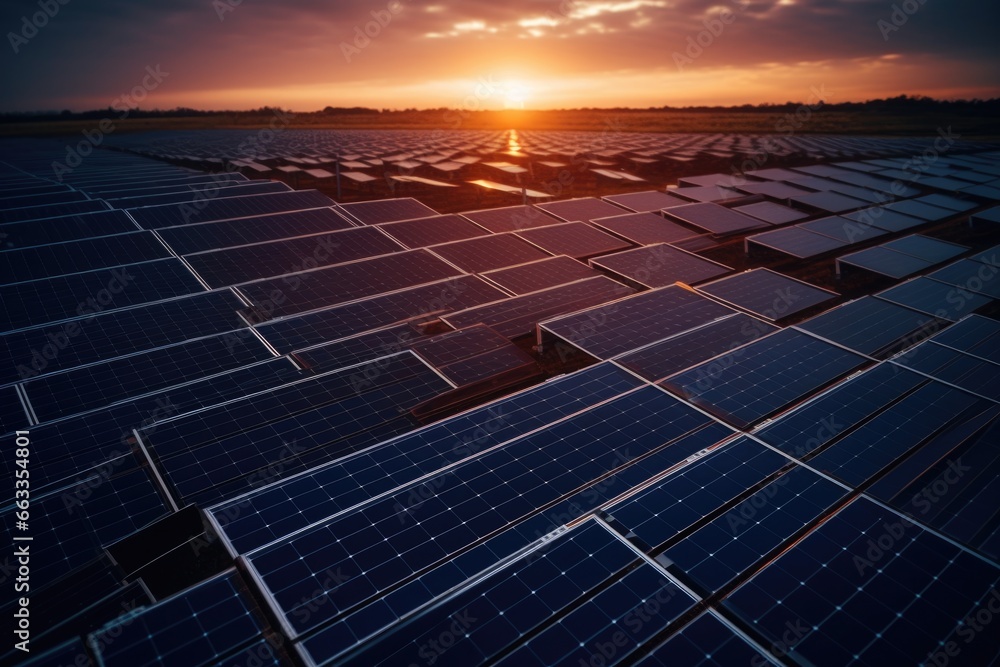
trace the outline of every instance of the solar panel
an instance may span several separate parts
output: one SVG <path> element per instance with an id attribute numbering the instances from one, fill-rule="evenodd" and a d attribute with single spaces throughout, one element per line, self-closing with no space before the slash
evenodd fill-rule
<path id="1" fill-rule="evenodd" d="M 953 286 L 958 289 L 960 295 L 971 293 L 984 295 L 995 298 L 1000 298 L 1000 280 L 998 280 L 998 268 L 971 260 L 961 260 L 927 275 L 928 278 Z"/>
<path id="2" fill-rule="evenodd" d="M 996 246 L 972 256 L 971 259 L 995 268 L 1000 266 L 1000 246 Z"/>
<path id="3" fill-rule="evenodd" d="M 749 664 L 764 666 L 773 660 L 769 656 L 761 652 L 712 613 L 705 612 L 687 626 L 653 649 L 648 656 L 636 663 L 637 667 L 670 667 L 681 664 L 691 667 L 707 667 L 715 665 L 726 665 Z"/>
<path id="4" fill-rule="evenodd" d="M 921 218 L 896 209 L 889 206 L 874 207 L 846 214 L 842 217 L 858 223 L 864 227 L 873 227 L 890 232 L 898 232 L 924 225 L 927 221 Z"/>
<path id="5" fill-rule="evenodd" d="M 315 190 L 300 191 L 266 194 L 208 200 L 191 203 L 173 204 L 130 209 L 129 213 L 142 228 L 155 229 L 218 220 L 256 216 L 287 211 L 291 211 L 333 206 L 335 202 L 325 195 Z"/>
<path id="6" fill-rule="evenodd" d="M 353 228 L 354 224 L 333 208 L 319 208 L 308 210 L 214 222 L 163 228 L 157 232 L 177 254 L 182 255 L 222 248 Z"/>
<path id="7" fill-rule="evenodd" d="M 995 379 L 1000 369 L 1000 364 L 965 352 L 927 341 L 910 351 L 893 359 L 894 362 L 919 371 L 977 394 L 1000 402 L 1000 389 L 996 385 Z"/>
<path id="8" fill-rule="evenodd" d="M 908 307 L 944 320 L 957 321 L 966 315 L 994 302 L 991 298 L 979 294 L 971 293 L 926 277 L 918 277 L 878 293 L 874 296 L 882 299 Z"/>
<path id="9" fill-rule="evenodd" d="M 866 296 L 833 309 L 796 325 L 800 329 L 807 331 L 860 353 L 877 358 L 884 358 L 914 344 L 947 326 L 946 322 L 889 302 Z"/>
<path id="10" fill-rule="evenodd" d="M 708 185 L 702 186 L 680 187 L 675 189 L 671 189 L 667 192 L 692 202 L 707 203 L 724 201 L 741 197 L 741 193 L 736 190 L 725 187 L 721 185 Z"/>
<path id="11" fill-rule="evenodd" d="M 0 432 L 7 433 L 17 430 L 25 430 L 30 424 L 28 417 L 22 405 L 21 400 L 14 386 L 0 388 Z"/>
<path id="12" fill-rule="evenodd" d="M 498 234 L 439 245 L 431 246 L 431 250 L 464 271 L 473 272 L 481 272 L 515 265 L 551 256 L 550 254 L 524 241 L 513 234 Z"/>
<path id="13" fill-rule="evenodd" d="M 101 211 L 91 213 L 51 218 L 41 221 L 20 222 L 0 225 L 0 234 L 3 240 L 0 244 L 0 250 L 8 250 L 114 234 L 136 231 L 138 227 L 124 211 Z"/>
<path id="14" fill-rule="evenodd" d="M 0 253 L 0 285 L 33 280 L 171 257 L 169 250 L 151 233 L 136 231 L 129 233 L 14 250 Z"/>
<path id="15" fill-rule="evenodd" d="M 531 334 L 539 321 L 563 313 L 570 312 L 616 299 L 631 294 L 634 290 L 603 276 L 599 276 L 506 299 L 490 304 L 486 304 L 444 315 L 442 319 L 455 328 L 459 328 L 479 323 L 486 324 L 508 338 Z"/>
<path id="16" fill-rule="evenodd" d="M 337 369 L 389 355 L 410 347 L 424 336 L 409 323 L 404 323 L 338 340 L 294 352 L 295 358 L 304 366 L 314 371 L 321 372 Z"/>
<path id="17" fill-rule="evenodd" d="M 592 409 L 461 464 L 435 484 L 435 478 L 424 481 L 437 491 L 415 508 L 406 502 L 411 489 L 405 488 L 365 506 L 364 512 L 354 511 L 322 523 L 249 555 L 249 562 L 294 633 L 301 634 L 331 621 L 348 609 L 409 580 L 439 560 L 478 544 L 496 531 L 520 523 L 555 501 L 573 498 L 592 506 L 610 493 L 617 495 L 618 478 L 595 494 L 589 482 L 634 461 L 637 456 L 660 451 L 679 462 L 695 451 L 683 439 L 675 446 L 667 444 L 707 422 L 704 416 L 650 386 Z M 307 617 L 294 613 L 322 595 L 328 602 Z M 341 572 L 339 585 L 321 582 L 323 571 Z M 611 451 L 606 444 L 614 436 L 619 451 Z M 592 497 L 584 501 L 579 493 L 590 490 Z M 412 508 L 401 520 L 399 508 Z"/>
<path id="18" fill-rule="evenodd" d="M 416 200 L 412 198 L 397 198 L 391 199 L 341 204 L 339 207 L 364 224 L 369 225 L 387 222 L 406 220 L 438 215 L 438 212 Z"/>
<path id="19" fill-rule="evenodd" d="M 1000 341 L 1000 322 L 977 315 L 973 315 L 966 318 L 942 332 L 934 336 L 933 341 L 939 345 L 943 345 L 996 362 L 1000 364 L 1000 345 L 995 344 Z"/>
<path id="20" fill-rule="evenodd" d="M 9 366 L 0 367 L 0 383 L 33 377 L 51 372 L 206 335 L 233 330 L 243 325 L 234 314 L 243 303 L 229 290 L 217 292 L 203 293 L 163 302 L 93 314 L 61 324 L 0 334 L 0 347 L 10 361 Z"/>
<path id="21" fill-rule="evenodd" d="M 107 310 L 120 308 L 202 291 L 205 289 L 179 259 L 170 258 L 142 263 L 20 283 L 0 287 L 0 298 L 7 331 L 71 318 L 100 309 Z"/>
<path id="22" fill-rule="evenodd" d="M 591 265 L 604 269 L 633 283 L 647 287 L 664 287 L 678 282 L 693 284 L 730 273 L 731 268 L 665 244 L 658 244 L 608 255 L 591 260 Z"/>
<path id="23" fill-rule="evenodd" d="M 1000 206 L 996 206 L 972 215 L 970 220 L 978 222 L 1000 222 Z"/>
<path id="24" fill-rule="evenodd" d="M 858 243 L 887 234 L 887 231 L 875 226 L 869 222 L 861 222 L 845 217 L 834 216 L 796 225 L 796 227 L 827 236 L 840 241 L 845 244 L 851 244 Z"/>
<path id="25" fill-rule="evenodd" d="M 22 663 L 23 667 L 62 667 L 66 665 L 81 665 L 81 667 L 92 667 L 93 663 L 90 659 L 82 639 L 77 636 L 49 649 L 28 658 Z"/>
<path id="26" fill-rule="evenodd" d="M 976 208 L 977 203 L 955 197 L 939 194 L 931 194 L 916 199 L 916 201 L 943 208 L 959 212 L 967 211 Z"/>
<path id="27" fill-rule="evenodd" d="M 563 224 L 517 232 L 517 236 L 555 255 L 565 255 L 578 259 L 582 259 L 631 247 L 631 244 L 583 222 L 571 222 Z"/>
<path id="28" fill-rule="evenodd" d="M 503 347 L 491 350 L 438 367 L 441 373 L 458 387 L 491 380 L 494 386 L 502 382 L 512 382 L 542 374 L 533 357 L 513 344 L 508 344 Z"/>
<path id="29" fill-rule="evenodd" d="M 1000 650 L 1000 637 L 990 633 L 972 635 L 976 642 L 965 642 L 969 628 L 960 622 L 988 602 L 985 591 L 998 582 L 997 568 L 911 524 L 901 522 L 900 516 L 861 498 L 848 505 L 729 596 L 722 604 L 762 634 L 768 642 L 781 642 L 791 659 L 802 663 L 846 664 L 853 661 L 886 664 L 917 663 L 939 653 L 951 640 L 970 664 L 988 663 Z M 801 629 L 794 643 L 781 640 L 789 622 Z M 874 539 L 890 545 L 889 549 L 871 548 Z"/>
<path id="30" fill-rule="evenodd" d="M 423 247 L 487 235 L 488 231 L 460 216 L 455 214 L 450 214 L 383 224 L 379 227 L 408 248 Z"/>
<path id="31" fill-rule="evenodd" d="M 516 295 L 524 294 L 556 286 L 599 275 L 598 273 L 581 262 L 565 256 L 557 256 L 506 268 L 485 272 L 480 275 Z"/>
<path id="32" fill-rule="evenodd" d="M 644 191 L 602 196 L 603 199 L 626 209 L 638 212 L 654 212 L 670 207 L 690 203 L 686 200 L 660 191 Z"/>
<path id="33" fill-rule="evenodd" d="M 372 226 L 335 231 L 331 233 L 274 241 L 183 256 L 203 280 L 212 287 L 228 286 L 264 278 L 294 273 L 319 267 L 333 265 L 360 259 L 402 251 L 404 247 Z"/>
<path id="34" fill-rule="evenodd" d="M 504 298 L 506 294 L 476 276 L 463 275 L 455 278 L 436 282 L 309 313 L 259 325 L 255 327 L 276 350 L 284 353 L 389 325 L 420 316 L 460 310 Z"/>
<path id="35" fill-rule="evenodd" d="M 837 271 L 839 275 L 843 270 L 844 266 L 863 269 L 867 271 L 897 279 L 909 276 L 932 267 L 933 263 L 913 256 L 892 250 L 884 246 L 877 246 L 842 256 L 837 259 Z"/>
<path id="36" fill-rule="evenodd" d="M 674 219 L 714 234 L 721 235 L 737 233 L 770 226 L 768 223 L 713 203 L 699 203 L 665 209 L 663 213 L 670 219 Z"/>
<path id="37" fill-rule="evenodd" d="M 807 218 L 808 214 L 802 212 L 782 205 L 771 202 L 760 202 L 734 207 L 733 210 L 756 218 L 773 225 L 778 225 L 793 222 Z"/>
<path id="38" fill-rule="evenodd" d="M 191 414 L 178 416 L 142 430 L 141 435 L 179 497 L 191 502 L 212 503 L 351 452 L 413 428 L 416 424 L 406 413 L 414 405 L 453 387 L 411 352 L 401 353 L 269 390 Z"/>
<path id="39" fill-rule="evenodd" d="M 660 385 L 739 428 L 745 428 L 770 416 L 817 391 L 826 385 L 866 365 L 865 358 L 793 330 L 782 330 L 736 350 L 666 379 Z"/>
<path id="40" fill-rule="evenodd" d="M 791 197 L 808 194 L 810 190 L 783 182 L 749 182 L 745 184 L 737 186 L 737 190 L 749 194 L 757 194 L 781 201 L 787 200 Z"/>
<path id="41" fill-rule="evenodd" d="M 232 654 L 255 642 L 265 629 L 265 623 L 235 572 L 231 571 L 208 580 L 145 609 L 112 622 L 90 637 L 91 648 L 100 656 L 101 664 L 107 667 L 145 665 L 174 665 L 182 662 L 193 665 L 208 664 L 218 657 Z"/>
<path id="42" fill-rule="evenodd" d="M 263 320 L 293 314 L 435 281 L 459 275 L 460 271 L 423 249 L 418 249 L 321 268 L 277 278 L 266 279 L 240 285 L 239 290 L 247 296 Z"/>
<path id="43" fill-rule="evenodd" d="M 954 211 L 948 209 L 935 206 L 915 200 L 902 200 L 883 206 L 887 210 L 900 213 L 926 221 L 932 221 L 936 222 L 946 219 L 955 215 Z"/>
<path id="44" fill-rule="evenodd" d="M 616 358 L 616 362 L 653 383 L 694 365 L 753 341 L 778 329 L 773 326 L 744 314 L 740 313 L 707 324 L 671 337 Z"/>
<path id="45" fill-rule="evenodd" d="M 462 216 L 495 233 L 509 232 L 549 225 L 558 224 L 564 220 L 548 214 L 543 210 L 534 206 L 523 205 L 474 211 L 462 212 Z"/>
<path id="46" fill-rule="evenodd" d="M 475 325 L 470 327 L 448 332 L 422 340 L 414 341 L 410 348 L 432 365 L 439 368 L 463 359 L 510 345 L 508 340 L 488 327 L 481 325 Z"/>
<path id="47" fill-rule="evenodd" d="M 551 334 L 598 359 L 607 359 L 735 313 L 732 309 L 681 288 L 673 286 L 646 292 L 605 305 L 539 323 L 539 341 L 544 342 L 543 333 Z"/>
<path id="48" fill-rule="evenodd" d="M 910 255 L 934 264 L 944 262 L 968 251 L 969 247 L 919 235 L 912 235 L 884 243 L 882 247 Z"/>
<path id="49" fill-rule="evenodd" d="M 199 339 L 52 374 L 24 383 L 25 391 L 38 418 L 45 421 L 105 406 L 118 401 L 272 357 L 270 350 L 256 337 L 235 334 Z"/>
<path id="50" fill-rule="evenodd" d="M 838 183 L 830 186 L 829 191 L 841 194 L 873 204 L 881 204 L 886 202 L 888 198 L 885 192 L 852 185 L 840 184 Z"/>
<path id="51" fill-rule="evenodd" d="M 866 206 L 868 202 L 856 198 L 830 191 L 812 193 L 789 197 L 790 202 L 828 213 L 840 213 L 860 208 Z"/>
<path id="52" fill-rule="evenodd" d="M 593 197 L 585 197 L 537 204 L 536 207 L 565 221 L 578 222 L 585 222 L 593 219 L 623 214 L 626 209 Z"/>
<path id="53" fill-rule="evenodd" d="M 755 247 L 775 251 L 801 259 L 812 257 L 842 248 L 848 244 L 844 241 L 802 228 L 794 226 L 762 233 L 747 237 L 746 242 L 748 253 Z"/>
<path id="54" fill-rule="evenodd" d="M 594 225 L 607 230 L 634 243 L 643 245 L 659 243 L 668 243 L 691 237 L 695 234 L 690 230 L 667 220 L 661 215 L 650 212 L 643 212 L 596 219 L 592 221 Z"/>
<path id="55" fill-rule="evenodd" d="M 101 200 L 87 200 L 83 201 L 40 205 L 4 210 L 0 210 L 0 224 L 42 219 L 109 210 L 109 206 Z"/>
<path id="56" fill-rule="evenodd" d="M 767 269 L 755 269 L 699 286 L 698 290 L 772 321 L 780 320 L 797 314 L 803 311 L 838 298 L 838 294 L 791 278 Z"/>
<path id="57" fill-rule="evenodd" d="M 258 490 L 245 497 L 224 502 L 210 510 L 236 553 L 245 553 L 322 519 L 332 516 L 362 501 L 495 446 L 635 388 L 641 383 L 635 377 L 609 364 L 601 364 L 551 381 L 394 439 Z M 289 512 L 286 503 L 292 503 L 296 509 Z"/>
<path id="58" fill-rule="evenodd" d="M 281 192 L 291 192 L 291 188 L 282 181 L 257 181 L 226 184 L 210 184 L 203 187 L 195 187 L 185 191 L 169 193 L 124 196 L 115 198 L 104 195 L 104 199 L 114 208 L 125 209 L 140 207 L 189 202 L 199 202 L 213 199 Z"/>

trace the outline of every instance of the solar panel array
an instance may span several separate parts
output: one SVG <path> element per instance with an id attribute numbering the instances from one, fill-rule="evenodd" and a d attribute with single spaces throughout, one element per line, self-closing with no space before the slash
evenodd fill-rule
<path id="1" fill-rule="evenodd" d="M 997 634 L 979 630 L 1000 578 L 1000 531 L 996 510 L 1000 416 L 995 195 L 1000 154 L 974 145 L 944 156 L 922 176 L 906 158 L 922 141 L 809 136 L 776 138 L 771 150 L 824 156 L 829 164 L 683 177 L 675 187 L 443 215 L 409 196 L 340 205 L 322 193 L 225 172 L 210 175 L 119 151 L 97 151 L 57 184 L 46 178 L 53 144 L 15 141 L 0 164 L 0 345 L 11 361 L 0 376 L 0 430 L 31 432 L 32 609 L 45 626 L 33 639 L 34 665 L 712 664 L 991 664 L 1000 653 Z M 498 134 L 456 133 L 431 149 L 406 132 L 387 143 L 370 135 L 288 131 L 272 154 L 240 155 L 232 134 L 171 134 L 150 149 L 141 134 L 112 138 L 118 146 L 184 163 L 234 165 L 254 174 L 289 165 L 316 178 L 336 164 L 360 173 L 388 165 L 454 174 L 477 164 L 514 178 L 524 158 L 556 170 L 588 135 L 524 133 L 524 154 L 508 155 Z M 757 137 L 634 134 L 588 157 L 587 164 L 630 176 L 648 162 L 746 154 L 760 144 Z M 879 287 L 836 282 L 833 256 L 884 275 Z M 1 467 L 12 491 L 20 467 L 10 456 Z M 12 492 L 5 503 L 8 530 L 16 535 Z"/>

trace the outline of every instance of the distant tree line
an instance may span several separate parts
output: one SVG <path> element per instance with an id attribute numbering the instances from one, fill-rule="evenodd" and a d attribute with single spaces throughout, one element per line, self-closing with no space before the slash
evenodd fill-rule
<path id="1" fill-rule="evenodd" d="M 862 102 L 820 103 L 817 112 L 865 112 L 891 114 L 939 113 L 1000 116 L 1000 98 L 963 100 L 939 100 L 923 96 L 900 95 L 892 98 L 869 100 Z M 735 106 L 665 106 L 644 108 L 622 107 L 590 107 L 548 110 L 558 112 L 610 112 L 627 113 L 655 111 L 670 112 L 700 112 L 709 113 L 732 112 L 767 113 L 790 112 L 800 107 L 803 103 L 790 101 L 783 103 L 746 104 Z M 255 109 L 239 110 L 202 110 L 184 107 L 165 110 L 157 109 L 134 109 L 130 114 L 130 118 L 250 117 L 267 116 L 289 111 L 276 107 L 264 106 Z M 114 115 L 116 110 L 110 108 L 76 112 L 70 111 L 0 112 L 0 123 L 76 120 L 98 120 Z M 438 114 L 449 111 L 449 108 L 420 109 L 412 108 L 400 109 L 326 106 L 321 110 L 309 112 L 296 112 L 297 115 L 332 116 L 414 114 Z"/>

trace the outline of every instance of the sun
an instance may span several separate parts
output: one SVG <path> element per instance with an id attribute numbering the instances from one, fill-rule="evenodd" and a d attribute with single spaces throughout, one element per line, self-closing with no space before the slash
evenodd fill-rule
<path id="1" fill-rule="evenodd" d="M 524 109 L 527 100 L 530 92 L 527 86 L 522 83 L 515 81 L 511 81 L 506 83 L 503 89 L 504 102 L 504 109 Z"/>

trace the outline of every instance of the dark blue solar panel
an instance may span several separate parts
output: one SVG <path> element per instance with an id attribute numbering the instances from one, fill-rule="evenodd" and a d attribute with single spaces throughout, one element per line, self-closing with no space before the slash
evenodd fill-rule
<path id="1" fill-rule="evenodd" d="M 931 273 L 927 277 L 954 287 L 958 290 L 956 299 L 960 300 L 969 294 L 979 294 L 991 297 L 995 299 L 1000 299 L 1000 265 L 990 265 L 970 259 L 963 259 Z"/>
<path id="2" fill-rule="evenodd" d="M 18 394 L 14 386 L 8 387 L 0 388 L 0 432 L 5 433 L 11 432 L 17 430 L 25 430 L 29 425 L 29 421 Z"/>
<path id="3" fill-rule="evenodd" d="M 767 269 L 753 269 L 753 270 L 727 277 L 699 287 L 699 290 L 773 321 L 789 317 L 808 309 L 838 298 L 837 294 L 791 278 Z"/>
<path id="4" fill-rule="evenodd" d="M 1000 324 L 997 320 L 975 315 L 966 318 L 935 336 L 932 340 L 937 344 L 946 346 L 996 362 L 1000 364 Z"/>
<path id="5" fill-rule="evenodd" d="M 804 258 L 816 256 L 842 248 L 847 245 L 844 241 L 834 238 L 797 226 L 766 232 L 748 237 L 746 241 L 748 250 L 754 245 L 777 251 L 798 258 Z"/>
<path id="6" fill-rule="evenodd" d="M 925 225 L 927 221 L 919 217 L 906 214 L 906 212 L 885 206 L 868 208 L 860 211 L 844 214 L 842 217 L 859 225 L 863 228 L 871 227 L 891 232 L 897 232 Z M 856 238 L 852 242 L 860 241 L 862 238 Z"/>
<path id="7" fill-rule="evenodd" d="M 46 650 L 40 654 L 28 657 L 26 662 L 19 663 L 24 667 L 66 667 L 71 666 L 90 667 L 94 664 L 90 659 L 83 641 L 80 637 L 75 637 L 53 648 Z"/>
<path id="8" fill-rule="evenodd" d="M 197 665 L 208 664 L 219 657 L 239 650 L 254 642 L 264 630 L 263 620 L 235 573 L 231 572 L 209 580 L 105 627 L 91 637 L 91 647 L 100 647 L 101 663 L 107 667 L 134 667 L 138 665 L 160 665 L 164 667 L 180 664 Z"/>
<path id="9" fill-rule="evenodd" d="M 882 358 L 914 344 L 946 327 L 948 323 L 913 310 L 871 297 L 863 297 L 798 324 L 797 328 L 807 331 L 866 355 Z"/>
<path id="10" fill-rule="evenodd" d="M 406 247 L 411 248 L 423 247 L 481 236 L 489 234 L 487 230 L 458 215 L 451 214 L 383 224 L 378 227 L 400 242 Z"/>
<path id="11" fill-rule="evenodd" d="M 581 262 L 565 256 L 560 256 L 484 273 L 484 277 L 515 294 L 519 295 L 573 282 L 598 275 L 598 273 Z"/>
<path id="12" fill-rule="evenodd" d="M 297 272 L 403 250 L 402 246 L 375 228 L 353 228 L 326 234 L 267 242 L 188 255 L 183 257 L 210 287 L 218 287 Z M 308 274 L 303 274 L 298 277 L 304 281 Z"/>
<path id="13" fill-rule="evenodd" d="M 877 297 L 923 312 L 943 320 L 955 321 L 985 306 L 994 303 L 993 299 L 983 295 L 971 292 L 924 277 L 919 277 L 875 294 Z"/>
<path id="14" fill-rule="evenodd" d="M 240 289 L 250 300 L 264 319 L 293 314 L 435 281 L 461 274 L 461 272 L 423 249 L 402 252 L 383 257 L 368 259 L 241 285 Z"/>
<path id="15" fill-rule="evenodd" d="M 174 251 L 181 255 L 233 246 L 334 231 L 351 228 L 355 225 L 333 208 L 318 208 L 308 210 L 214 222 L 159 229 L 158 233 Z"/>
<path id="16" fill-rule="evenodd" d="M 884 243 L 882 247 L 910 255 L 934 264 L 943 262 L 958 256 L 969 250 L 967 246 L 950 243 L 929 237 L 918 235 L 912 235 Z"/>
<path id="17" fill-rule="evenodd" d="M 168 193 L 137 195 L 127 195 L 113 198 L 106 194 L 102 195 L 111 207 L 122 209 L 189 202 L 195 203 L 206 202 L 216 199 L 253 195 L 276 192 L 287 192 L 291 190 L 287 185 L 279 181 L 264 181 L 232 183 L 228 184 L 209 184 L 190 188 L 186 191 Z"/>
<path id="18" fill-rule="evenodd" d="M 637 244 L 648 245 L 658 243 L 669 243 L 692 237 L 696 232 L 668 220 L 656 213 L 646 212 L 613 216 L 594 220 L 593 224 L 616 234 Z"/>
<path id="19" fill-rule="evenodd" d="M 65 216 L 108 210 L 110 207 L 101 200 L 88 200 L 84 201 L 39 205 L 5 210 L 0 210 L 0 224 Z"/>
<path id="20" fill-rule="evenodd" d="M 125 212 L 117 211 L 102 211 L 47 219 L 43 221 L 32 221 L 0 225 L 0 250 L 17 249 L 46 244 L 136 231 L 138 227 Z"/>
<path id="21" fill-rule="evenodd" d="M 549 225 L 558 224 L 564 220 L 545 213 L 542 209 L 532 206 L 513 206 L 465 212 L 461 215 L 495 233 L 515 231 Z"/>
<path id="22" fill-rule="evenodd" d="M 958 649 L 962 664 L 990 664 L 1000 652 L 1000 634 L 974 630 L 967 617 L 985 609 L 1000 578 L 999 569 L 905 521 L 898 515 L 860 499 L 839 512 L 736 591 L 723 604 L 748 623 L 770 643 L 783 646 L 794 661 L 804 664 L 929 664 L 932 656 L 942 655 L 950 640 L 953 654 Z M 790 642 L 790 627 L 797 630 Z"/>
<path id="23" fill-rule="evenodd" d="M 5 325 L 4 330 L 11 330 L 76 317 L 83 313 L 93 312 L 98 308 L 109 310 L 199 292 L 205 289 L 180 260 L 171 258 L 136 264 L 21 283 L 0 287 L 0 305 Z"/>
<path id="24" fill-rule="evenodd" d="M 991 399 L 1000 401 L 1000 388 L 995 381 L 1000 369 L 1000 363 L 994 363 L 983 358 L 928 341 L 901 356 L 894 359 L 895 362 L 945 381 Z"/>
<path id="25" fill-rule="evenodd" d="M 694 328 L 720 318 L 734 314 L 734 310 L 679 287 L 665 287 L 581 312 L 541 323 L 539 327 L 597 358 L 606 359 Z"/>
<path id="26" fill-rule="evenodd" d="M 790 330 L 783 330 L 707 363 L 668 378 L 661 385 L 732 424 L 743 428 L 755 423 L 808 396 L 825 385 L 868 363 L 865 358 L 806 335 Z"/>
<path id="27" fill-rule="evenodd" d="M 282 353 L 304 348 L 382 327 L 425 314 L 459 310 L 504 298 L 506 294 L 476 276 L 460 276 L 455 278 L 426 285 L 401 290 L 397 292 L 260 325 L 256 327 L 269 343 Z"/>
<path id="28" fill-rule="evenodd" d="M 367 225 L 420 218 L 437 215 L 437 211 L 412 198 L 399 198 L 374 201 L 357 202 L 341 205 L 342 209 L 361 222 Z"/>
<path id="29" fill-rule="evenodd" d="M 467 272 L 481 272 L 520 264 L 549 257 L 552 255 L 530 244 L 513 234 L 498 234 L 433 246 L 431 249 L 438 255 Z"/>
<path id="30" fill-rule="evenodd" d="M 301 191 L 266 194 L 210 200 L 206 199 L 197 202 L 156 206 L 132 209 L 129 214 L 145 229 L 153 229 L 218 220 L 333 206 L 334 201 L 316 190 Z"/>
<path id="31" fill-rule="evenodd" d="M 823 218 L 795 226 L 799 228 L 824 235 L 837 240 L 845 244 L 851 244 L 858 243 L 887 234 L 887 231 L 873 225 L 873 219 L 862 218 L 857 214 L 849 214 L 843 217 L 837 216 Z"/>
<path id="32" fill-rule="evenodd" d="M 664 287 L 678 282 L 693 284 L 724 275 L 733 271 L 730 267 L 708 260 L 666 244 L 658 244 L 603 256 L 592 260 L 590 264 L 609 271 L 637 284 L 648 287 Z"/>
<path id="33" fill-rule="evenodd" d="M 565 255 L 579 259 L 608 253 L 632 247 L 631 243 L 620 239 L 583 222 L 572 222 L 564 224 L 520 231 L 516 234 L 521 238 L 555 255 Z"/>
<path id="34" fill-rule="evenodd" d="M 878 274 L 897 279 L 904 278 L 932 267 L 933 263 L 910 255 L 895 251 L 883 246 L 878 246 L 841 256 L 837 260 L 837 271 L 841 273 L 853 267 L 863 269 Z"/>
<path id="35" fill-rule="evenodd" d="M 635 388 L 641 381 L 609 364 L 603 364 L 558 379 L 382 444 L 377 447 L 261 490 L 247 497 L 222 504 L 211 510 L 236 552 L 243 553 L 383 492 L 569 415 Z M 286 511 L 285 502 L 293 502 L 297 511 Z"/>
<path id="36" fill-rule="evenodd" d="M 235 311 L 244 305 L 230 290 L 204 293 L 164 302 L 95 314 L 61 324 L 0 335 L 0 349 L 10 361 L 10 366 L 2 367 L 0 382 L 28 378 L 193 338 L 234 330 L 246 324 L 237 318 Z M 82 314 L 93 312 L 85 309 Z"/>
<path id="37" fill-rule="evenodd" d="M 42 422 L 104 406 L 132 397 L 267 359 L 274 355 L 256 336 L 240 335 L 236 333 L 196 340 L 77 368 L 28 381 L 23 385 L 38 419 Z"/>
<path id="38" fill-rule="evenodd" d="M 537 208 L 567 221 L 587 221 L 599 218 L 617 215 L 622 213 L 624 209 L 602 200 L 591 197 L 580 198 L 537 204 Z"/>
<path id="39" fill-rule="evenodd" d="M 402 324 L 327 343 L 301 351 L 295 351 L 295 359 L 314 372 L 323 372 L 348 366 L 390 355 L 410 347 L 423 335 L 409 324 Z"/>

